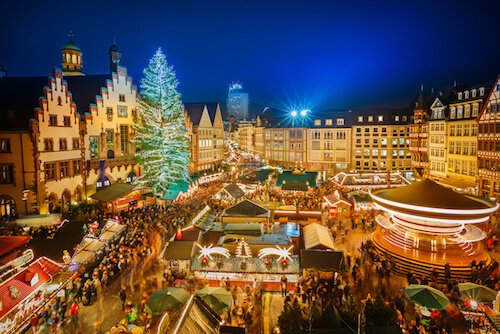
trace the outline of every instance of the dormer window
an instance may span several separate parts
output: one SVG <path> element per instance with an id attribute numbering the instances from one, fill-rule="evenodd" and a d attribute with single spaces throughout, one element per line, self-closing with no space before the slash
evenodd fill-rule
<path id="1" fill-rule="evenodd" d="M 395 116 L 395 121 L 398 122 L 399 122 L 400 118 L 399 116 Z"/>
<path id="2" fill-rule="evenodd" d="M 471 94 L 473 98 L 476 97 L 476 93 L 477 93 L 476 89 L 472 89 L 474 90 L 471 90 Z"/>
<path id="3" fill-rule="evenodd" d="M 402 116 L 402 121 L 405 122 L 407 121 L 407 116 Z"/>
<path id="4" fill-rule="evenodd" d="M 333 120 L 331 119 L 326 119 L 325 121 L 325 125 L 329 126 L 333 125 Z"/>
<path id="5" fill-rule="evenodd" d="M 358 116 L 358 122 L 363 122 L 363 116 Z"/>
<path id="6" fill-rule="evenodd" d="M 320 119 L 316 119 L 314 122 L 314 125 L 317 126 L 321 126 L 321 120 Z"/>
<path id="7" fill-rule="evenodd" d="M 344 120 L 343 118 L 339 118 L 336 120 L 336 124 L 339 126 L 345 125 L 344 124 Z"/>
<path id="8" fill-rule="evenodd" d="M 469 98 L 469 91 L 465 91 L 464 94 L 464 98 L 467 99 Z"/>
<path id="9" fill-rule="evenodd" d="M 484 87 L 480 87 L 479 90 L 480 97 L 481 96 L 485 95 L 484 94 Z"/>
<path id="10" fill-rule="evenodd" d="M 383 122 L 383 117 L 384 116 L 380 115 L 378 117 L 378 122 Z"/>
<path id="11" fill-rule="evenodd" d="M 451 110 L 450 115 L 450 119 L 455 119 L 456 117 L 456 109 L 454 106 Z"/>
<path id="12" fill-rule="evenodd" d="M 373 122 L 373 116 L 368 116 L 368 122 Z"/>
<path id="13" fill-rule="evenodd" d="M 458 100 L 462 100 L 462 92 L 459 92 L 458 95 Z"/>

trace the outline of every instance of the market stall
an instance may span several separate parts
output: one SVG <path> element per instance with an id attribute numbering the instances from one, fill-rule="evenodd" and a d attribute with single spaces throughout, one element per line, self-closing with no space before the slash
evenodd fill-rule
<path id="1" fill-rule="evenodd" d="M 116 220 L 108 219 L 106 223 L 102 229 L 100 235 L 99 234 L 99 239 L 103 241 L 107 241 L 111 240 L 121 233 L 125 227 L 125 226 L 121 224 Z"/>

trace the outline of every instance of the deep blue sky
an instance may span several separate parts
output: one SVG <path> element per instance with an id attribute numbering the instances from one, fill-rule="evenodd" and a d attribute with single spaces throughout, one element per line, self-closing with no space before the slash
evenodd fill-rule
<path id="1" fill-rule="evenodd" d="M 123 55 L 123 62 L 137 85 L 143 69 L 158 46 L 163 48 L 170 63 L 175 67 L 185 101 L 218 101 L 224 104 L 228 84 L 235 79 L 241 81 L 249 93 L 254 106 L 308 107 L 316 110 L 405 105 L 416 95 L 423 82 L 425 88 L 450 86 L 455 79 L 459 83 L 480 83 L 494 80 L 500 72 L 499 13 L 500 1 L 363 1 L 359 0 L 343 1 L 295 0 L 281 1 L 242 0 L 222 1 L 136 1 L 20 1 L 3 1 L 0 5 L 0 62 L 11 76 L 48 75 L 53 66 L 60 66 L 60 48 L 67 40 L 67 32 L 72 29 L 77 44 L 84 50 L 84 70 L 90 74 L 106 73 L 108 69 L 107 49 L 115 36 Z"/>

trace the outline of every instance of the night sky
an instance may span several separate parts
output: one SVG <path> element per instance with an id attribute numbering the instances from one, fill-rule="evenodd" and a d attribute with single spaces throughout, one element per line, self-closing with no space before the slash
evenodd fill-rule
<path id="1" fill-rule="evenodd" d="M 266 106 L 284 108 L 305 107 L 317 110 L 407 105 L 423 84 L 425 88 L 451 86 L 455 79 L 458 83 L 473 84 L 493 81 L 500 72 L 500 1 L 356 1 L 324 1 L 312 0 L 262 1 L 258 0 L 242 1 L 145 1 L 10 1 L 0 3 L 0 62 L 7 70 L 8 76 L 49 75 L 53 66 L 60 66 L 60 52 L 71 29 L 75 35 L 75 41 L 83 50 L 84 72 L 91 74 L 108 73 L 107 51 L 115 36 L 123 55 L 122 64 L 127 67 L 137 85 L 143 69 L 157 47 L 161 46 L 177 72 L 184 101 L 218 101 L 225 105 L 228 84 L 234 80 L 241 81 L 250 95 L 252 107 L 261 109 Z"/>

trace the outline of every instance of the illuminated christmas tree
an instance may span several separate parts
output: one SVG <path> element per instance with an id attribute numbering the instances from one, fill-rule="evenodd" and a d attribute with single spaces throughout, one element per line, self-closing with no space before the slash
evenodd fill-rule
<path id="1" fill-rule="evenodd" d="M 155 192 L 162 193 L 168 189 L 169 185 L 182 181 L 189 182 L 188 167 L 190 156 L 189 136 L 185 126 L 185 116 L 180 94 L 177 90 L 178 82 L 173 67 L 168 65 L 165 55 L 159 48 L 143 72 L 144 76 L 141 82 L 140 98 L 138 100 L 138 112 L 142 121 L 134 126 L 136 133 L 135 141 L 137 149 L 136 157 L 142 168 L 142 175 L 137 179 L 137 183 L 151 187 Z"/>
<path id="2" fill-rule="evenodd" d="M 247 242 L 246 243 L 243 237 L 238 244 L 236 250 L 236 257 L 244 258 L 248 258 L 252 257 L 252 253 L 250 248 Z"/>

